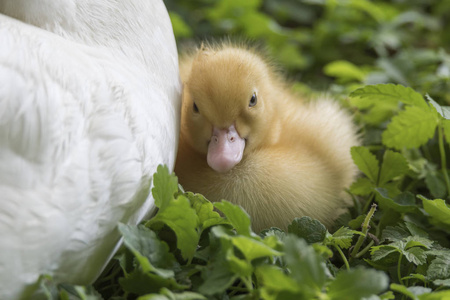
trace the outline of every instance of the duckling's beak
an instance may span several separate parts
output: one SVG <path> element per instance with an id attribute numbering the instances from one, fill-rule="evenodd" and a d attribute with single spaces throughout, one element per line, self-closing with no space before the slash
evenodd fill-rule
<path id="1" fill-rule="evenodd" d="M 228 129 L 219 129 L 214 126 L 211 140 L 209 143 L 207 157 L 207 162 L 210 167 L 216 171 L 222 173 L 230 170 L 241 161 L 245 146 L 245 139 L 241 138 L 233 124 Z"/>

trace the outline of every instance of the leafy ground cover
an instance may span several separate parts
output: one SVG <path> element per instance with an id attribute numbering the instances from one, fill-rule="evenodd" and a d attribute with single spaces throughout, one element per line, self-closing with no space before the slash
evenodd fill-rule
<path id="1" fill-rule="evenodd" d="M 153 196 L 159 209 L 155 217 L 136 227 L 119 225 L 125 246 L 94 285 L 89 287 L 54 285 L 50 278 L 42 277 L 42 289 L 50 299 L 234 299 L 450 299 L 450 185 L 448 166 L 450 135 L 450 21 L 450 1 L 429 1 L 307 0 L 300 1 L 278 0 L 202 0 L 182 1 L 166 0 L 179 46 L 197 39 L 237 36 L 266 45 L 266 52 L 285 69 L 296 90 L 309 97 L 325 92 L 332 94 L 355 115 L 355 121 L 360 127 L 363 145 L 350 150 L 355 164 L 360 168 L 361 175 L 348 190 L 354 201 L 354 207 L 340 218 L 335 228 L 328 228 L 308 217 L 295 218 L 286 233 L 276 228 L 269 228 L 260 233 L 251 231 L 251 221 L 244 210 L 226 201 L 211 203 L 201 195 L 183 191 L 174 175 L 161 166 L 154 178 Z"/>

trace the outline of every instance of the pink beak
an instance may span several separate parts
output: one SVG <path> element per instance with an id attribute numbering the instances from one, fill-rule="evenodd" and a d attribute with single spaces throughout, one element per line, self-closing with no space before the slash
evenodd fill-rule
<path id="1" fill-rule="evenodd" d="M 207 162 L 210 167 L 216 171 L 222 173 L 230 170 L 241 161 L 245 146 L 245 140 L 241 138 L 236 130 L 234 125 L 232 125 L 227 129 L 218 129 L 214 126 L 212 136 L 208 147 Z"/>

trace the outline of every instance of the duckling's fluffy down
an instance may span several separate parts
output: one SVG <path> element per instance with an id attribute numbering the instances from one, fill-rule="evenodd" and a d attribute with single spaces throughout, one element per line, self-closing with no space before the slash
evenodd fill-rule
<path id="1" fill-rule="evenodd" d="M 228 200 L 243 207 L 251 215 L 253 230 L 259 230 L 273 226 L 285 229 L 293 218 L 307 215 L 329 226 L 350 202 L 343 192 L 350 184 L 358 172 L 350 157 L 350 147 L 358 144 L 358 137 L 350 115 L 331 99 L 323 98 L 307 102 L 291 92 L 290 87 L 282 78 L 262 57 L 252 50 L 227 44 L 203 47 L 188 55 L 182 56 L 180 63 L 181 76 L 184 86 L 180 142 L 175 171 L 185 189 L 200 193 L 213 201 Z M 235 130 L 245 143 L 242 159 L 228 171 L 220 173 L 211 168 L 206 159 L 213 133 L 219 130 L 226 132 Z M 257 98 L 256 106 L 249 102 L 254 94 Z"/>

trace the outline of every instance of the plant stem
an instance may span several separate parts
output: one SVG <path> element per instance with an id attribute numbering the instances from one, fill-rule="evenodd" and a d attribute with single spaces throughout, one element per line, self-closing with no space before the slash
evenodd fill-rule
<path id="1" fill-rule="evenodd" d="M 362 245 L 366 237 L 367 233 L 369 229 L 369 223 L 374 214 L 376 210 L 377 205 L 374 203 L 371 208 L 366 217 L 362 225 L 362 231 L 363 235 L 359 236 L 359 237 L 355 246 L 352 251 L 351 256 L 351 257 L 355 257 Z"/>
<path id="2" fill-rule="evenodd" d="M 399 282 L 399 283 L 403 285 L 403 283 L 401 275 L 401 262 L 403 254 L 401 253 L 400 252 L 399 261 L 398 259 L 397 274 Z"/>
<path id="3" fill-rule="evenodd" d="M 447 171 L 446 164 L 446 160 L 444 144 L 443 139 L 443 129 L 441 124 L 440 123 L 438 129 L 439 143 L 439 147 L 441 159 L 441 166 L 446 185 L 447 189 L 447 196 L 450 196 L 450 182 Z"/>
<path id="4" fill-rule="evenodd" d="M 372 202 L 374 197 L 375 197 L 375 193 L 373 191 L 370 195 L 370 196 L 363 209 L 362 214 L 363 214 L 370 209 L 369 208 L 369 207 L 371 203 Z"/>
<path id="5" fill-rule="evenodd" d="M 365 254 L 374 244 L 374 243 L 373 239 L 368 245 L 355 255 L 355 258 L 359 258 Z"/>
<path id="6" fill-rule="evenodd" d="M 334 246 L 339 253 L 342 259 L 343 260 L 347 270 L 350 270 L 350 267 L 348 261 L 343 252 L 338 246 L 334 245 Z"/>

